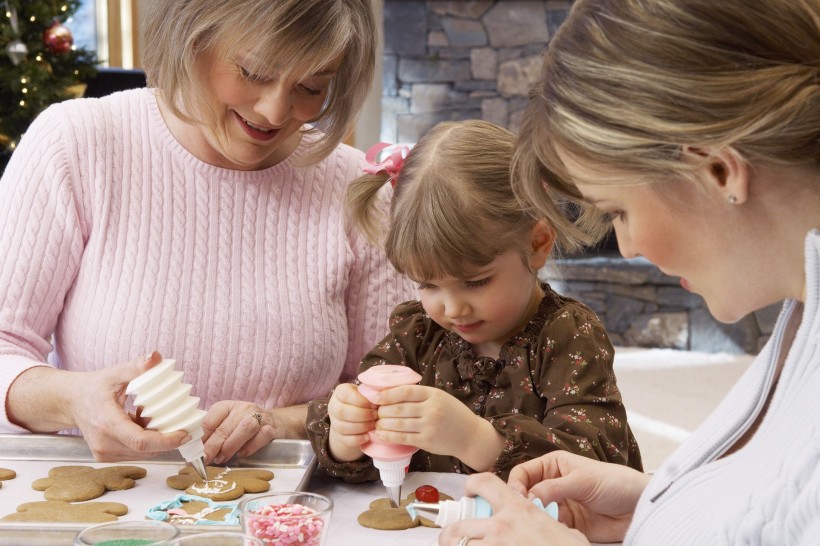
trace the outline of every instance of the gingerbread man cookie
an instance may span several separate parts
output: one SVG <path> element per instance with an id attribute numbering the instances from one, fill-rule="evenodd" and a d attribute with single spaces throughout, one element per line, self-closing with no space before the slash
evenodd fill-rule
<path id="1" fill-rule="evenodd" d="M 125 515 L 128 511 L 127 505 L 114 502 L 94 502 L 75 504 L 63 501 L 49 500 L 32 502 L 22 504 L 17 507 L 17 512 L 0 518 L 3 521 L 28 522 L 42 522 L 93 523 L 112 521 L 118 520 L 118 516 Z"/>
<path id="2" fill-rule="evenodd" d="M 49 472 L 49 477 L 36 480 L 31 484 L 35 490 L 44 491 L 46 500 L 73 502 L 88 500 L 99 497 L 107 491 L 130 489 L 136 484 L 135 480 L 145 477 L 147 472 L 144 468 L 133 466 L 116 466 L 97 468 L 86 466 L 61 466 L 52 468 Z"/>
<path id="3" fill-rule="evenodd" d="M 189 495 L 196 495 L 218 501 L 224 501 L 237 499 L 246 493 L 256 493 L 265 492 L 270 489 L 270 481 L 275 475 L 270 471 L 259 469 L 232 469 L 221 467 L 206 466 L 208 481 L 204 482 L 192 467 L 186 466 L 176 475 L 168 477 L 166 481 L 167 485 L 175 489 L 185 490 Z"/>
<path id="4" fill-rule="evenodd" d="M 12 479 L 16 477 L 16 472 L 13 470 L 2 468 L 0 468 L 0 487 L 2 487 L 2 480 L 8 480 Z"/>
<path id="5" fill-rule="evenodd" d="M 376 499 L 370 503 L 369 509 L 358 516 L 357 521 L 361 526 L 382 530 L 405 530 L 416 526 L 437 527 L 433 521 L 420 516 L 413 519 L 405 507 L 412 502 L 416 502 L 416 493 L 409 493 L 406 498 L 401 501 L 399 507 L 393 507 L 387 498 Z M 438 500 L 453 500 L 451 496 L 438 492 Z"/>
<path id="6" fill-rule="evenodd" d="M 207 498 L 191 495 L 181 494 L 172 500 L 163 502 L 149 509 L 146 515 L 146 519 L 165 521 L 177 525 L 240 525 L 237 503 L 220 503 Z"/>

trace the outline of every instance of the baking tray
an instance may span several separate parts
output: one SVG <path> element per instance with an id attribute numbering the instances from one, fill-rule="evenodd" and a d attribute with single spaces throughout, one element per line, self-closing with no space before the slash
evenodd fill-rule
<path id="1" fill-rule="evenodd" d="M 46 477 L 51 467 L 67 465 L 83 465 L 97 467 L 120 465 L 135 465 L 147 469 L 146 477 L 136 481 L 135 488 L 121 491 L 110 491 L 91 501 L 118 502 L 125 504 L 130 510 L 119 520 L 143 520 L 148 509 L 181 493 L 165 484 L 166 478 L 177 473 L 185 464 L 177 450 L 168 451 L 149 460 L 101 463 L 96 461 L 84 439 L 78 436 L 25 434 L 0 434 L 0 467 L 14 470 L 17 474 L 16 478 L 2 482 L 0 489 L 0 517 L 15 512 L 17 506 L 25 502 L 45 500 L 43 492 L 34 490 L 30 484 L 37 479 Z M 226 465 L 231 468 L 263 468 L 272 471 L 275 476 L 271 482 L 271 491 L 305 490 L 316 466 L 316 458 L 309 442 L 305 440 L 275 440 L 249 457 L 231 459 Z M 75 533 L 91 524 L 83 523 L 25 523 L 0 521 L 0 546 L 52 545 L 71 546 Z M 179 525 L 182 534 L 221 530 L 238 530 L 239 526 L 219 525 Z M 255 495 L 244 495 L 243 499 Z"/>

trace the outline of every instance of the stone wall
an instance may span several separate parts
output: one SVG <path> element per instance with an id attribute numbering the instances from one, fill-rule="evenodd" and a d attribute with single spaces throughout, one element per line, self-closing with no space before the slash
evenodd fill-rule
<path id="1" fill-rule="evenodd" d="M 481 118 L 517 131 L 530 87 L 538 78 L 541 54 L 550 37 L 565 18 L 571 4 L 570 0 L 476 0 L 454 1 L 432 0 L 384 0 L 384 41 L 381 139 L 388 142 L 415 143 L 420 136 L 440 121 Z"/>
<path id="2" fill-rule="evenodd" d="M 389 142 L 414 143 L 435 124 L 444 120 L 485 119 L 517 132 L 531 85 L 537 80 L 544 47 L 568 13 L 571 0 L 384 0 L 384 48 L 381 140 Z M 702 299 L 681 289 L 678 279 L 667 277 L 645 260 L 624 260 L 616 256 L 588 256 L 556 261 L 557 270 L 544 276 L 557 290 L 585 302 L 599 314 L 616 345 L 685 349 L 711 352 L 756 353 L 769 336 L 780 305 L 775 305 L 729 326 L 716 322 L 710 315 Z"/>
<path id="3" fill-rule="evenodd" d="M 708 352 L 745 353 L 756 354 L 770 335 L 782 304 L 776 304 L 747 316 L 734 324 L 724 324 L 717 321 L 710 315 L 703 299 L 681 288 L 679 278 L 667 276 L 644 258 L 626 259 L 618 257 L 594 256 L 588 257 L 556 260 L 540 274 L 558 292 L 575 298 L 590 306 L 602 320 L 614 344 L 622 346 L 655 347 Z"/>

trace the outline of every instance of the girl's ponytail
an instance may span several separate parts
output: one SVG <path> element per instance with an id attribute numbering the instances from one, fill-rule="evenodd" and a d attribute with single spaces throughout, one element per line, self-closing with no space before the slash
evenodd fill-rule
<path id="1" fill-rule="evenodd" d="M 409 147 L 401 145 L 391 145 L 387 143 L 378 143 L 370 148 L 366 154 L 367 165 L 362 169 L 366 174 L 350 183 L 345 194 L 344 206 L 348 218 L 353 228 L 363 232 L 372 243 L 380 246 L 384 239 L 388 218 L 388 212 L 377 208 L 377 195 L 388 180 L 394 188 L 405 159 L 409 151 Z M 380 153 L 392 147 L 387 156 L 380 163 L 376 160 Z"/>

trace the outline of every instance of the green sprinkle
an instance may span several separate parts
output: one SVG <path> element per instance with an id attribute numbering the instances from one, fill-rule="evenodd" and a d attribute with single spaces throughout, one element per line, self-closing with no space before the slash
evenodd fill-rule
<path id="1" fill-rule="evenodd" d="M 104 540 L 100 542 L 95 543 L 94 546 L 143 546 L 146 544 L 154 544 L 154 540 L 147 540 L 143 538 L 116 538 L 113 540 Z"/>

